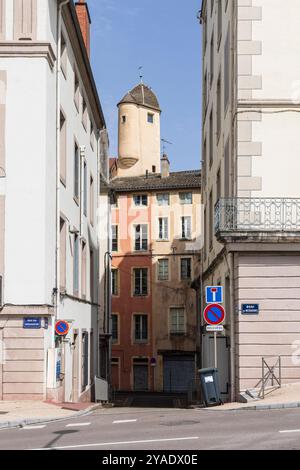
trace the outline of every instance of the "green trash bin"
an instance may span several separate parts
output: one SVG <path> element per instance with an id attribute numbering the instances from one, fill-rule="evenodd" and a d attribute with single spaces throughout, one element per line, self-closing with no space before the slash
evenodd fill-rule
<path id="1" fill-rule="evenodd" d="M 222 403 L 219 386 L 218 369 L 214 368 L 207 368 L 199 370 L 201 386 L 202 390 L 203 397 L 206 407 L 221 405 Z"/>

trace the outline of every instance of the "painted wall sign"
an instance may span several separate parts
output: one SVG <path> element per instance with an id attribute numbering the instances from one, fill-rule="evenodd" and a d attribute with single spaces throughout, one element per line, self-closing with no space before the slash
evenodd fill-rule
<path id="1" fill-rule="evenodd" d="M 23 328 L 26 329 L 40 329 L 41 327 L 41 318 L 39 317 L 24 317 L 23 320 Z"/>
<path id="2" fill-rule="evenodd" d="M 245 315 L 258 315 L 259 313 L 259 304 L 242 304 L 242 314 Z"/>

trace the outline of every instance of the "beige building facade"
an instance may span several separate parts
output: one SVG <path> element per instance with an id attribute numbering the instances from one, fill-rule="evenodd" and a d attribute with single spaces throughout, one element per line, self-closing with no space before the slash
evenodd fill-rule
<path id="1" fill-rule="evenodd" d="M 225 335 L 219 337 L 220 351 L 224 353 L 219 363 L 224 398 L 234 400 L 241 391 L 257 386 L 262 376 L 262 359 L 272 365 L 281 360 L 282 383 L 300 381 L 300 373 L 298 352 L 300 339 L 299 309 L 300 305 L 299 199 L 300 193 L 297 178 L 299 166 L 297 147 L 299 120 L 299 84 L 297 80 L 300 70 L 296 52 L 299 46 L 298 23 L 300 16 L 300 4 L 291 0 L 283 3 L 278 0 L 239 0 L 219 1 L 207 0 L 202 3 L 201 19 L 203 27 L 203 174 L 202 182 L 205 217 L 205 242 L 203 252 L 203 286 L 222 284 L 225 290 L 226 324 Z M 204 364 L 211 362 L 210 339 L 204 336 Z M 256 314 L 245 314 L 246 305 L 255 307 Z"/>

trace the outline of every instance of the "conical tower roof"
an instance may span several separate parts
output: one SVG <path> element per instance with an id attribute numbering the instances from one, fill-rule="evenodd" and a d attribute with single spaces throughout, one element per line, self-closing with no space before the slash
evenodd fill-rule
<path id="1" fill-rule="evenodd" d="M 132 103 L 150 108 L 155 110 L 160 111 L 160 106 L 157 98 L 153 91 L 147 86 L 141 83 L 133 88 L 132 90 L 127 93 L 119 103 L 118 106 L 123 103 Z"/>

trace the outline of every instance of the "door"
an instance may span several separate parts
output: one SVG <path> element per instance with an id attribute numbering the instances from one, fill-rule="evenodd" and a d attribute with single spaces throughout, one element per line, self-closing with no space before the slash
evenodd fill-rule
<path id="1" fill-rule="evenodd" d="M 193 381 L 195 377 L 195 359 L 194 355 L 173 356 L 164 356 L 164 392 L 169 393 L 183 393 L 187 392 L 190 388 Z"/>
<path id="2" fill-rule="evenodd" d="M 229 399 L 229 385 L 230 381 L 229 376 L 229 363 L 230 359 L 229 348 L 229 338 L 224 336 L 217 336 L 217 366 L 219 374 L 219 383 L 221 396 L 224 402 Z M 204 335 L 202 343 L 203 347 L 202 354 L 203 362 L 202 367 L 207 368 L 214 367 L 215 362 L 214 359 L 214 335 Z"/>
<path id="3" fill-rule="evenodd" d="M 78 391 L 78 376 L 79 370 L 78 341 L 78 337 L 79 339 L 78 333 L 74 333 L 73 341 L 72 368 L 72 401 L 77 403 L 79 394 Z"/>
<path id="4" fill-rule="evenodd" d="M 133 367 L 134 383 L 134 391 L 148 391 L 148 365 L 139 364 L 135 364 Z"/>
<path id="5" fill-rule="evenodd" d="M 111 371 L 112 377 L 112 388 L 117 391 L 120 390 L 120 384 L 119 365 L 119 359 L 117 358 L 112 358 L 112 373 Z"/>

